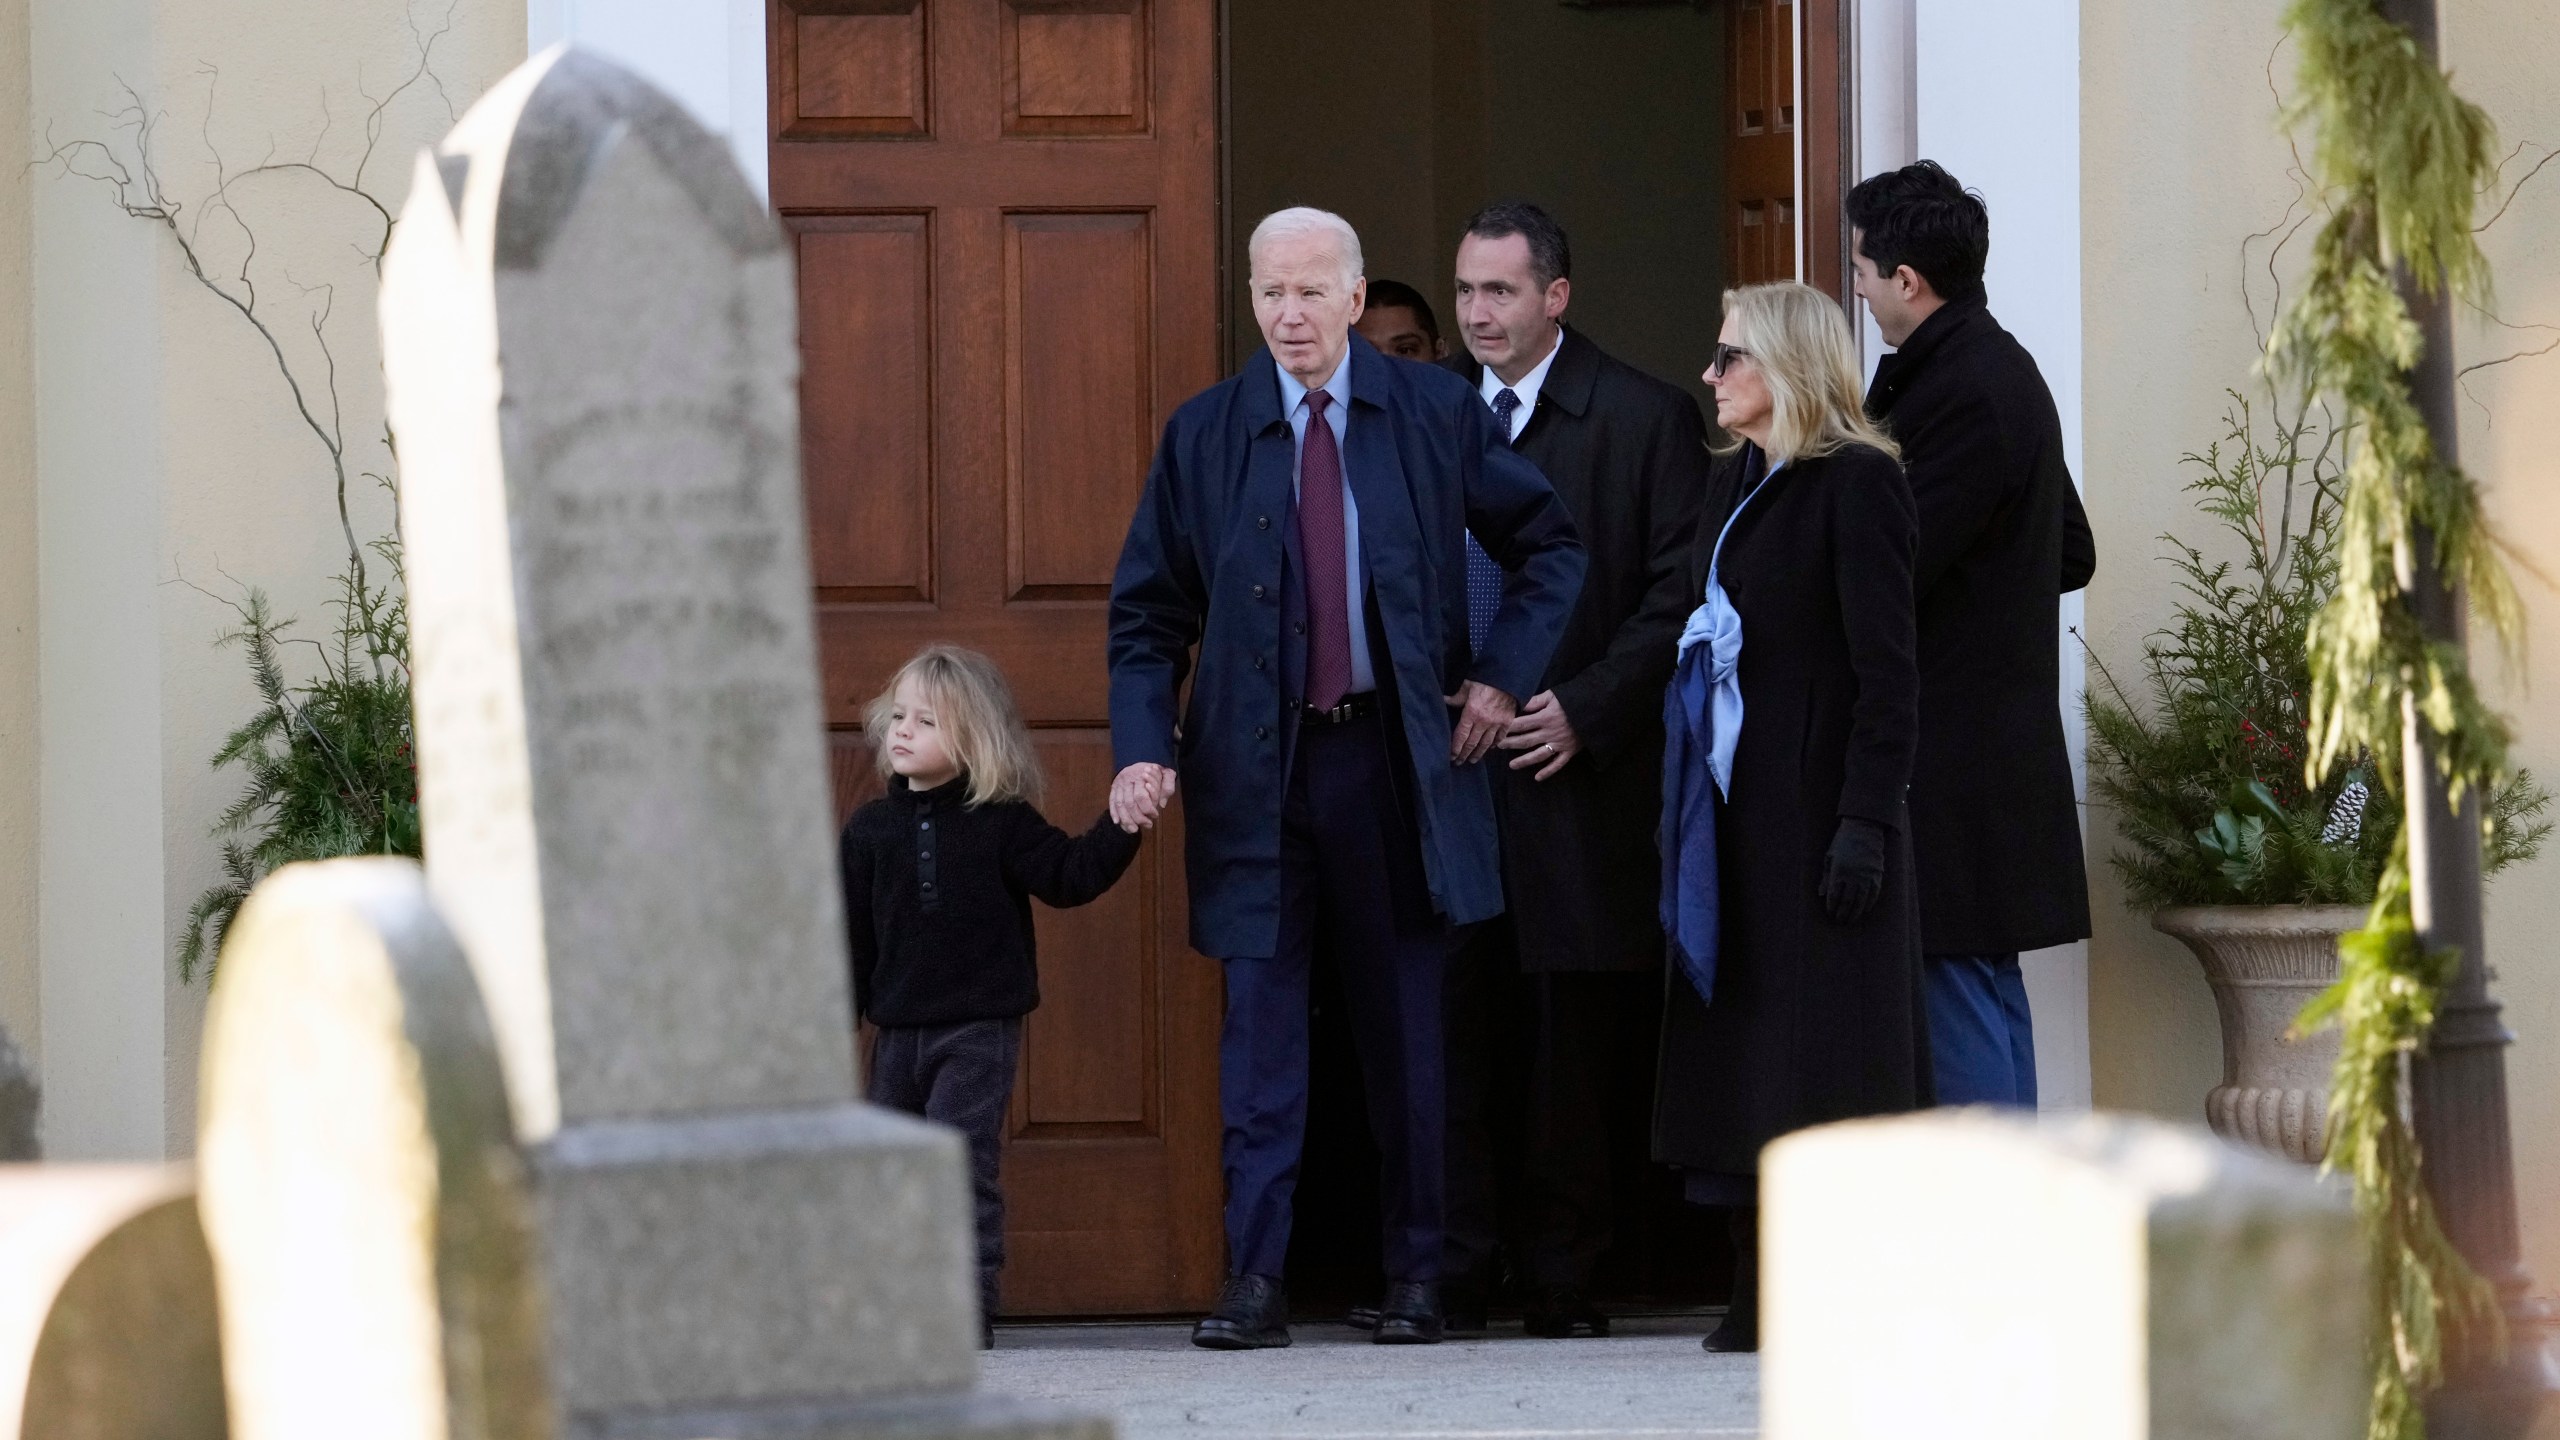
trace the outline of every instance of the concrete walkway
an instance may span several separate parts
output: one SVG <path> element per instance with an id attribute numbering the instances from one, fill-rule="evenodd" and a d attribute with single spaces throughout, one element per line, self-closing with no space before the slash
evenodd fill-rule
<path id="1" fill-rule="evenodd" d="M 1698 1348 L 1706 1317 L 1621 1320 L 1612 1339 L 1551 1341 L 1523 1338 L 1515 1322 L 1484 1339 L 1413 1348 L 1378 1347 L 1342 1325 L 1296 1325 L 1291 1349 L 1224 1354 L 1190 1347 L 1187 1324 L 1005 1327 L 982 1365 L 982 1387 L 999 1394 L 1115 1414 L 1123 1440 L 1610 1440 L 1749 1440 L 1757 1435 L 1758 1384 L 1755 1356 L 1709 1356 Z"/>

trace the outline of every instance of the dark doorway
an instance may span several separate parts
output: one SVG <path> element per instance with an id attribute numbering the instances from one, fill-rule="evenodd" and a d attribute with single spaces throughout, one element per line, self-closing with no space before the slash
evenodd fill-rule
<path id="1" fill-rule="evenodd" d="M 1290 204 L 1313 204 L 1342 213 L 1361 232 L 1370 276 L 1406 281 L 1446 311 L 1456 236 L 1469 213 L 1494 198 L 1530 198 L 1555 214 L 1573 237 L 1575 294 L 1568 319 L 1625 361 L 1691 387 L 1714 338 L 1719 294 L 1729 275 L 1725 196 L 1729 18 L 1721 6 L 1565 4 L 1555 0 L 1227 0 L 1227 264 L 1239 266 L 1243 236 L 1258 216 Z M 1260 344 L 1238 274 L 1226 294 L 1231 364 Z"/>

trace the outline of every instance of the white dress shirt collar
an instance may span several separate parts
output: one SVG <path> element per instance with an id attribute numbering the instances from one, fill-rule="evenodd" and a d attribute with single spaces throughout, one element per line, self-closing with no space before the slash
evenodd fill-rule
<path id="1" fill-rule="evenodd" d="M 1546 378 L 1561 349 L 1564 336 L 1563 327 L 1558 324 L 1554 341 L 1543 358 L 1518 382 L 1506 385 L 1490 366 L 1483 367 L 1480 376 L 1480 395 L 1489 406 L 1501 389 L 1510 388 L 1521 402 L 1512 417 L 1510 435 L 1505 439 L 1516 439 L 1528 422 Z"/>
<path id="2" fill-rule="evenodd" d="M 1339 435 L 1344 429 L 1343 420 L 1350 396 L 1350 378 L 1351 358 L 1347 348 L 1333 375 L 1320 387 L 1331 397 L 1330 416 Z M 1311 388 L 1284 368 L 1275 365 L 1281 392 L 1283 416 L 1294 420 Z"/>

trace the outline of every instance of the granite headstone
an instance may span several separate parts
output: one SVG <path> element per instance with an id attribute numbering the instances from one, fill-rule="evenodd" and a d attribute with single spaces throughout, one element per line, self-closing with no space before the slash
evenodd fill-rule
<path id="1" fill-rule="evenodd" d="M 501 81 L 421 163 L 386 266 L 382 303 L 390 413 L 404 461 L 403 508 L 428 879 L 480 976 L 535 1175 L 559 1411 L 575 1434 L 826 1435 L 1100 1433 L 973 1396 L 977 1334 L 968 1201 L 955 1135 L 858 1103 L 800 487 L 792 251 L 719 142 L 644 81 L 585 52 L 553 50 Z"/>

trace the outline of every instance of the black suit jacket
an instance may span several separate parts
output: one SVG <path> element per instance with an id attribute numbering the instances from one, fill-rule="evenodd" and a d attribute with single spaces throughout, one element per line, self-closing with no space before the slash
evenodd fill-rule
<path id="1" fill-rule="evenodd" d="M 1655 827 L 1660 804 L 1663 697 L 1684 619 L 1700 598 L 1687 587 L 1688 556 L 1711 465 L 1700 408 L 1687 393 L 1613 358 L 1569 327 L 1515 448 L 1548 476 L 1582 539 L 1589 559 L 1581 594 L 1538 688 L 1553 691 L 1585 750 L 1547 782 L 1508 769 L 1510 751 L 1493 755 L 1506 891 L 1522 968 L 1531 972 L 1654 969 L 1662 962 Z M 1472 384 L 1480 383 L 1481 367 L 1463 358 L 1451 365 Z"/>
<path id="2" fill-rule="evenodd" d="M 1866 408 L 1899 442 L 1920 518 L 1915 583 L 1920 681 L 1919 744 L 1911 800 L 1924 945 L 1928 953 L 2005 953 L 2066 943 L 2091 934 L 2082 842 L 2059 699 L 2059 598 L 2087 584 L 2095 568 L 2094 540 L 2066 464 L 2056 405 L 2030 354 L 1975 300 L 1941 307 L 1879 365 Z"/>

